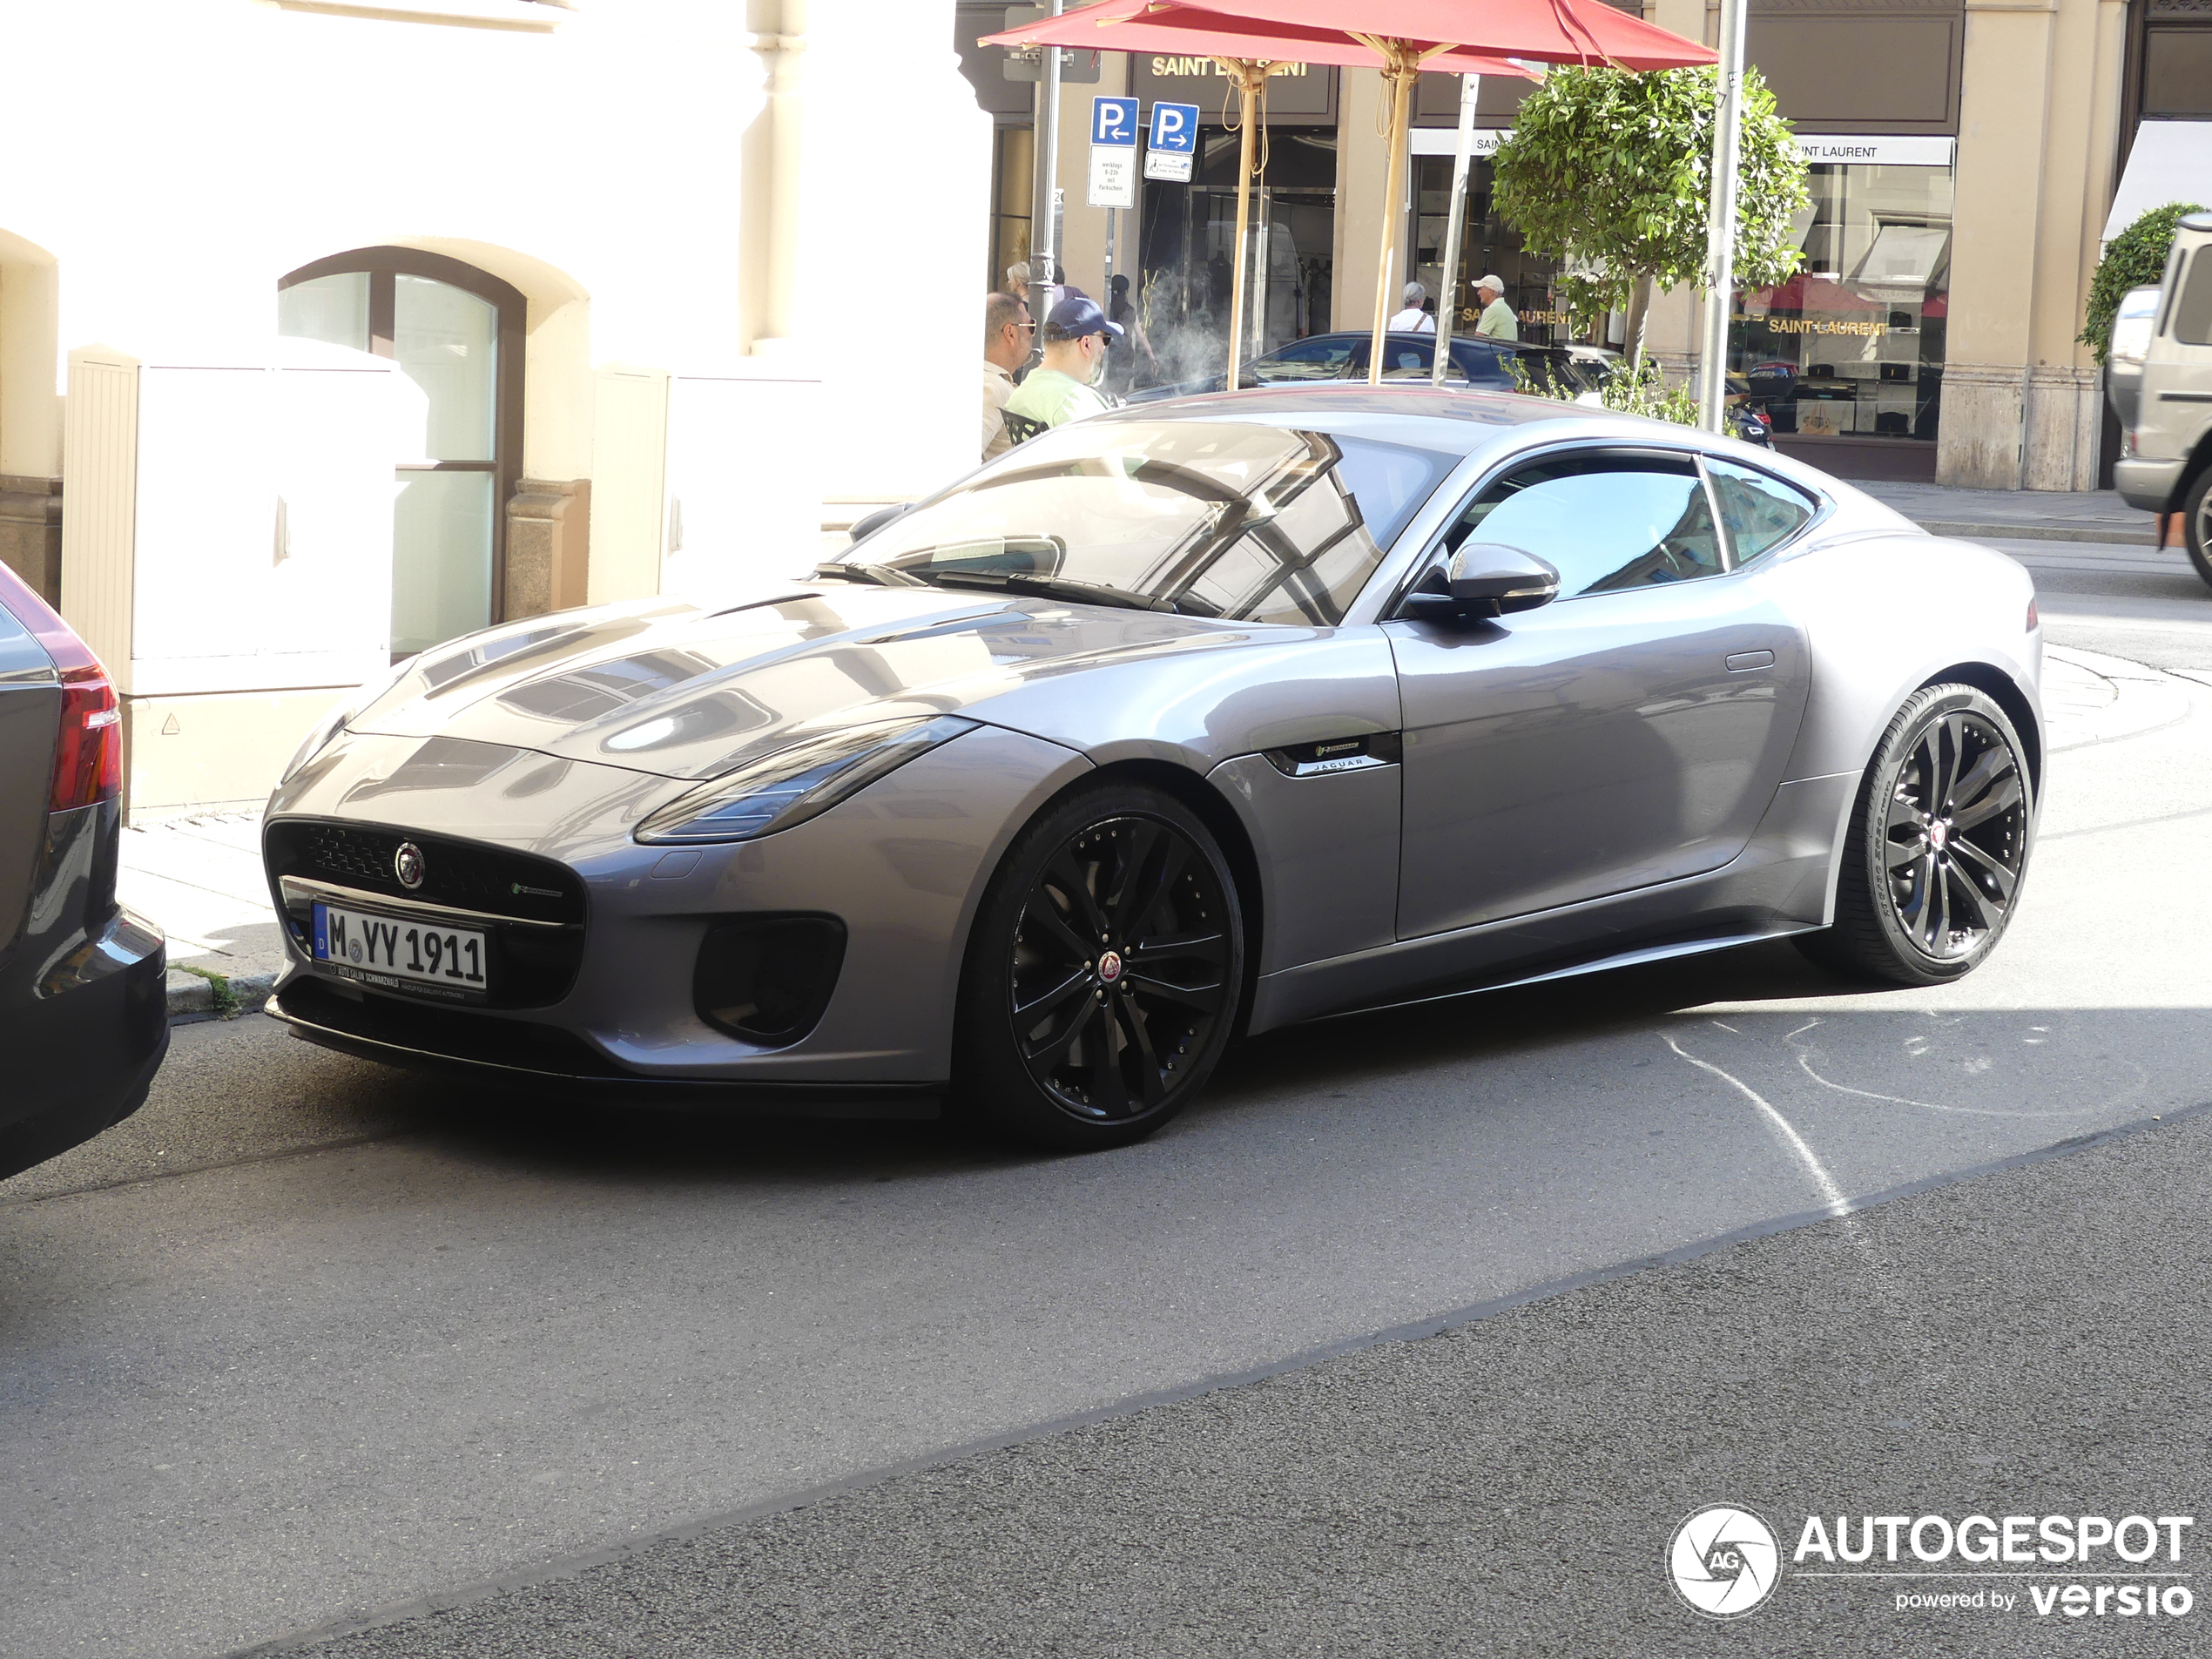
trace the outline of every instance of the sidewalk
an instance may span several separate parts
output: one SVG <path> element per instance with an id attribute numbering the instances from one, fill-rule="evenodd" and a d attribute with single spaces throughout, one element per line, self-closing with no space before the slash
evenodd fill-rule
<path id="1" fill-rule="evenodd" d="M 1935 534 L 1974 538 L 2053 540 L 2156 546 L 2155 516 L 2128 506 L 2113 491 L 2044 492 L 1955 489 L 1932 484 L 1879 481 L 1851 481 L 1858 489 L 1891 506 Z"/>
<path id="2" fill-rule="evenodd" d="M 124 831 L 118 894 L 125 905 L 162 927 L 169 940 L 168 1010 L 172 1021 L 192 1021 L 259 1011 L 286 961 L 285 947 L 260 864 L 259 813 L 181 819 Z M 2044 692 L 2050 748 L 2055 751 L 2135 735 L 2185 718 L 2190 706 L 2188 686 L 2173 676 L 2127 661 L 2060 646 L 2047 650 Z"/>

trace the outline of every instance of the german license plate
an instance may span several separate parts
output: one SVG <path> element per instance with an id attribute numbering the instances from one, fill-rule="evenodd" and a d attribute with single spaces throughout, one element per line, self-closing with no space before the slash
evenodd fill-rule
<path id="1" fill-rule="evenodd" d="M 481 931 L 438 926 L 414 920 L 365 913 L 319 901 L 313 906 L 313 957 L 345 977 L 374 985 L 391 986 L 458 1000 L 482 996 L 488 988 L 486 935 Z"/>

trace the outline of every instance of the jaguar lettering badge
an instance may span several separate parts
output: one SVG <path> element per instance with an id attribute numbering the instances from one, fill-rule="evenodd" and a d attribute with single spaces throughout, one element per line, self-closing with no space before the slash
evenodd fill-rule
<path id="1" fill-rule="evenodd" d="M 420 887 L 425 880 L 426 867 L 423 854 L 420 847 L 411 842 L 402 842 L 394 854 L 394 867 L 395 876 L 402 887 L 411 891 Z"/>

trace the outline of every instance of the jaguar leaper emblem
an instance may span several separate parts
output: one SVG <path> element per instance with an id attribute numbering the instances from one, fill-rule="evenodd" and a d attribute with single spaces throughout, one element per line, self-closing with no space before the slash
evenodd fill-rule
<path id="1" fill-rule="evenodd" d="M 402 887 L 411 891 L 422 886 L 426 873 L 424 855 L 419 846 L 411 842 L 402 842 L 394 854 L 394 868 L 396 878 Z"/>

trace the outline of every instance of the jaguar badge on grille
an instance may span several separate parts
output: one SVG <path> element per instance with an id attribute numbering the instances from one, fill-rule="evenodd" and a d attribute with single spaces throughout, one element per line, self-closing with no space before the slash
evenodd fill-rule
<path id="1" fill-rule="evenodd" d="M 394 868 L 396 878 L 403 887 L 413 891 L 422 885 L 426 873 L 424 855 L 419 846 L 411 842 L 402 842 L 394 854 Z"/>

